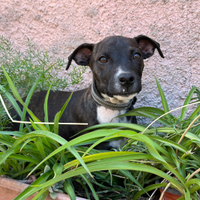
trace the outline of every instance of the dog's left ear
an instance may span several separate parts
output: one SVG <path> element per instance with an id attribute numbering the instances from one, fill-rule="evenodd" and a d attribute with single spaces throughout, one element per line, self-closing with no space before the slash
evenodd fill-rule
<path id="1" fill-rule="evenodd" d="M 139 47 L 143 53 L 144 60 L 145 59 L 151 57 L 154 53 L 155 49 L 155 47 L 158 51 L 161 57 L 164 58 L 164 56 L 160 48 L 160 47 L 159 43 L 158 43 L 152 39 L 148 37 L 143 35 L 140 35 L 134 38 L 138 44 Z"/>
<path id="2" fill-rule="evenodd" d="M 67 70 L 70 66 L 73 59 L 78 65 L 80 65 L 87 66 L 89 63 L 91 56 L 94 46 L 94 44 L 91 44 L 85 43 L 76 48 L 72 54 L 68 57 L 68 63 L 66 69 Z"/>

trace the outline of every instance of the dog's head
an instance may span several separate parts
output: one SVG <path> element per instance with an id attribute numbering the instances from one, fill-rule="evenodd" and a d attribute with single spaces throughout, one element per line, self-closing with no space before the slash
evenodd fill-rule
<path id="1" fill-rule="evenodd" d="M 134 38 L 128 38 L 120 36 L 114 36 L 108 37 L 96 44 L 91 44 L 85 43 L 76 48 L 73 53 L 68 57 L 69 61 L 66 69 L 68 69 L 73 59 L 78 65 L 82 65 L 84 66 L 88 65 L 91 69 L 93 73 L 93 83 L 97 89 L 100 94 L 108 101 L 115 103 L 125 103 L 132 99 L 135 95 L 141 91 L 141 81 L 142 73 L 144 66 L 143 58 L 144 59 L 151 57 L 154 53 L 155 49 L 157 49 L 161 57 L 165 58 L 164 57 L 159 45 L 160 44 L 148 37 L 143 35 L 140 35 Z"/>

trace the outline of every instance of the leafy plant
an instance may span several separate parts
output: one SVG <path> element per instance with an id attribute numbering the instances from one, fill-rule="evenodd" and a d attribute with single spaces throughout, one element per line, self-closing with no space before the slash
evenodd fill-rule
<path id="1" fill-rule="evenodd" d="M 54 197 L 56 190 L 60 189 L 60 183 L 64 183 L 62 190 L 69 194 L 71 199 L 75 199 L 75 186 L 78 184 L 85 194 L 87 198 L 102 199 L 137 199 L 141 196 L 149 191 L 162 187 L 171 186 L 181 192 L 182 196 L 180 199 L 198 199 L 200 190 L 199 163 L 200 156 L 199 152 L 200 138 L 199 139 L 200 129 L 199 116 L 200 106 L 195 102 L 197 106 L 193 113 L 186 117 L 187 104 L 191 101 L 195 88 L 191 90 L 183 105 L 180 116 L 176 117 L 172 115 L 168 108 L 167 102 L 161 87 L 157 80 L 157 83 L 164 109 L 150 108 L 145 107 L 136 109 L 125 115 L 141 116 L 148 117 L 155 121 L 156 118 L 163 125 L 159 127 L 155 127 L 151 125 L 146 127 L 138 124 L 114 123 L 97 125 L 84 130 L 88 133 L 77 137 L 70 141 L 67 141 L 58 135 L 59 131 L 58 123 L 62 113 L 67 105 L 68 100 L 59 113 L 56 114 L 53 126 L 46 126 L 43 124 L 36 124 L 40 122 L 27 107 L 31 97 L 37 84 L 37 81 L 32 87 L 28 94 L 25 102 L 23 102 L 17 90 L 5 70 L 3 71 L 14 96 L 24 107 L 24 111 L 20 111 L 15 100 L 9 92 L 8 93 L 2 85 L 0 88 L 20 115 L 23 121 L 25 112 L 29 112 L 32 118 L 33 132 L 28 124 L 26 127 L 21 126 L 19 131 L 14 132 L 0 131 L 0 174 L 6 174 L 14 178 L 23 179 L 32 174 L 36 175 L 36 180 L 15 199 L 24 199 L 37 192 L 39 193 L 33 199 L 41 198 L 45 198 L 50 191 Z M 100 143 L 111 140 L 115 140 L 123 137 L 129 139 L 123 148 L 118 151 L 105 151 L 95 150 L 94 147 Z M 160 183 L 151 183 L 156 179 L 160 179 L 165 181 Z M 47 100 L 43 108 L 47 108 Z M 46 165 L 49 170 L 44 172 Z M 84 147 L 85 144 L 90 145 L 90 147 Z M 155 175 L 152 179 L 151 174 Z M 48 91 L 46 98 L 48 100 Z M 45 119 L 45 123 L 49 119 Z"/>
<path id="2" fill-rule="evenodd" d="M 78 67 L 80 66 L 75 66 L 73 69 L 73 71 L 69 73 L 70 79 L 71 80 L 70 84 L 76 84 L 80 83 L 83 79 L 82 74 L 86 72 L 87 67 L 86 66 Z"/>
<path id="3" fill-rule="evenodd" d="M 62 113 L 67 105 L 68 100 L 61 110 L 55 117 L 53 128 L 52 127 L 37 123 L 40 122 L 28 108 L 28 103 L 36 87 L 37 81 L 30 91 L 25 102 L 23 102 L 12 81 L 3 67 L 3 70 L 6 77 L 14 97 L 25 107 L 21 112 L 15 100 L 9 92 L 5 92 L 5 88 L 2 86 L 0 87 L 11 103 L 18 111 L 23 121 L 25 110 L 32 116 L 32 126 L 35 130 L 31 132 L 29 125 L 20 127 L 19 131 L 12 132 L 6 131 L 0 131 L 1 150 L 0 155 L 0 175 L 5 174 L 17 179 L 23 179 L 34 173 L 37 178 L 30 186 L 15 199 L 24 199 L 38 191 L 39 192 L 34 198 L 45 197 L 50 190 L 53 196 L 55 195 L 54 191 L 59 188 L 55 186 L 62 181 L 64 182 L 63 190 L 69 194 L 72 200 L 76 197 L 72 180 L 80 184 L 79 177 L 81 177 L 86 185 L 85 190 L 88 198 L 92 195 L 95 199 L 99 199 L 98 195 L 99 191 L 96 192 L 91 182 L 99 186 L 103 187 L 104 192 L 113 185 L 116 186 L 109 191 L 107 197 L 113 197 L 117 199 L 120 196 L 115 191 L 127 191 L 133 182 L 134 194 L 143 187 L 128 170 L 143 171 L 147 173 L 158 173 L 164 178 L 171 179 L 171 177 L 153 167 L 150 163 L 164 162 L 153 142 L 144 135 L 137 134 L 133 129 L 139 128 L 143 130 L 144 127 L 132 124 L 109 124 L 106 128 L 93 131 L 78 137 L 68 142 L 58 135 L 58 123 Z M 116 139 L 121 137 L 136 138 L 141 142 L 144 142 L 150 154 L 135 152 L 123 151 L 109 152 L 94 150 L 93 147 L 102 141 L 106 141 L 110 139 Z M 151 162 L 144 164 L 135 163 L 142 159 L 145 160 L 151 160 Z M 124 130 L 109 128 L 109 126 L 117 127 L 122 126 Z M 84 144 L 91 144 L 92 146 L 88 149 L 81 146 Z M 121 187 L 117 184 L 122 180 L 125 182 Z M 108 170 L 109 174 L 99 172 Z M 46 166 L 50 169 L 43 173 Z M 48 108 L 45 104 L 43 108 Z M 53 129 L 54 133 L 49 130 Z M 127 178 L 131 180 L 130 182 Z M 48 99 L 48 91 L 47 96 Z"/>
<path id="4" fill-rule="evenodd" d="M 65 70 L 67 64 L 65 60 L 60 58 L 55 59 L 48 54 L 48 52 L 44 52 L 37 49 L 35 45 L 29 40 L 26 43 L 26 48 L 23 53 L 15 49 L 10 40 L 2 36 L 0 39 L 0 62 L 2 67 L 6 70 L 16 87 L 22 97 L 26 96 L 34 84 L 36 80 L 39 80 L 36 86 L 35 91 L 47 90 L 51 86 L 51 90 L 56 90 L 60 89 L 62 90 L 71 84 L 76 84 L 83 80 L 82 76 L 86 69 L 86 67 L 74 67 L 72 71 L 67 78 L 62 77 L 61 79 L 58 75 L 58 71 Z M 0 130 L 4 130 L 9 122 L 9 121 L 3 107 L 0 104 Z M 4 87 L 5 91 L 11 92 L 9 85 L 5 76 L 2 69 L 0 67 L 0 84 Z M 3 92 L 0 93 L 3 95 Z"/>
<path id="5" fill-rule="evenodd" d="M 161 165 L 157 165 L 157 168 L 168 173 L 182 185 L 181 187 L 168 181 L 168 187 L 174 187 L 181 192 L 183 196 L 179 199 L 199 199 L 200 185 L 200 178 L 199 174 L 200 170 L 200 165 L 199 161 L 200 157 L 200 153 L 199 149 L 200 145 L 200 101 L 196 101 L 190 104 L 197 105 L 193 112 L 192 112 L 188 118 L 186 115 L 188 105 L 193 99 L 193 94 L 199 92 L 198 87 L 193 87 L 189 93 L 182 107 L 176 109 L 181 109 L 181 115 L 178 117 L 173 116 L 169 110 L 167 102 L 165 96 L 161 87 L 159 83 L 156 78 L 157 84 L 163 106 L 163 110 L 155 108 L 151 108 L 147 107 L 135 109 L 126 114 L 128 117 L 129 115 L 136 116 L 142 116 L 151 118 L 154 121 L 142 131 L 140 133 L 145 135 L 149 138 L 156 142 L 159 148 L 162 148 L 161 155 L 166 162 Z M 126 149 L 134 143 L 138 144 L 137 140 L 133 139 L 124 147 Z M 152 126 L 156 120 L 165 126 L 163 126 L 156 128 Z M 144 191 L 140 191 L 134 198 L 135 200 Z M 160 187 L 158 183 L 156 187 Z M 144 189 L 149 190 L 149 187 Z M 150 187 L 154 187 L 152 184 Z"/>
<path id="6" fill-rule="evenodd" d="M 197 100 L 200 101 L 200 88 L 193 86 L 195 89 L 194 93 L 196 94 L 196 97 L 193 98 L 193 100 Z"/>
<path id="7" fill-rule="evenodd" d="M 67 82 L 64 78 L 62 79 L 57 77 L 57 72 L 66 66 L 66 62 L 62 59 L 58 58 L 59 59 L 55 60 L 50 56 L 49 56 L 47 52 L 43 52 L 36 49 L 35 45 L 34 45 L 28 40 L 26 43 L 27 47 L 23 53 L 14 49 L 12 44 L 11 44 L 10 40 L 2 37 L 0 39 L 0 60 L 1 64 L 6 70 L 8 72 L 16 87 L 20 92 L 22 96 L 26 96 L 33 84 L 40 76 L 41 82 L 37 86 L 37 90 L 44 90 L 48 89 L 53 82 L 52 89 L 55 90 L 59 89 L 63 89 L 67 86 Z M 8 83 L 4 75 L 3 70 L 0 70 L 0 75 L 1 83 L 5 88 L 5 89 L 10 91 Z"/>

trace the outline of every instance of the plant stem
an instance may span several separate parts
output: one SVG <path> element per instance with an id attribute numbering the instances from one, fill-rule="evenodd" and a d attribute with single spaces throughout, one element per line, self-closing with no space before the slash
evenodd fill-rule
<path id="1" fill-rule="evenodd" d="M 163 190 L 159 199 L 160 200 L 162 200 L 164 196 L 164 194 L 169 187 L 170 187 L 171 183 L 168 183 L 164 190 Z"/>
<path id="2" fill-rule="evenodd" d="M 198 169 L 189 176 L 187 180 L 188 181 L 196 174 L 200 172 L 200 168 Z"/>

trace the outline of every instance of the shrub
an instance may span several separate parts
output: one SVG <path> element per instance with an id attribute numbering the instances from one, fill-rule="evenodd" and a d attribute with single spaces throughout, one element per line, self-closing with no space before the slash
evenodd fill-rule
<path id="1" fill-rule="evenodd" d="M 69 73 L 68 80 L 64 77 L 60 78 L 58 76 L 58 72 L 65 69 L 67 64 L 65 60 L 60 58 L 55 59 L 48 54 L 48 52 L 44 52 L 36 49 L 36 47 L 29 39 L 26 43 L 26 49 L 22 52 L 16 50 L 10 40 L 2 36 L 0 39 L 0 62 L 2 67 L 6 70 L 13 82 L 22 97 L 26 96 L 35 82 L 39 80 L 37 85 L 35 91 L 47 90 L 51 86 L 51 90 L 62 90 L 71 84 L 77 84 L 84 79 L 82 76 L 86 69 L 86 67 L 74 67 L 72 72 Z M 2 107 L 0 103 L 0 130 L 4 130 L 9 121 L 3 107 Z M 5 89 L 7 91 L 11 91 L 9 87 L 8 81 L 4 75 L 2 68 L 0 68 L 0 80 L 1 84 Z M 3 92 L 0 93 L 3 94 Z"/>

